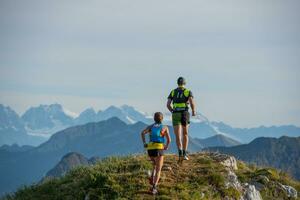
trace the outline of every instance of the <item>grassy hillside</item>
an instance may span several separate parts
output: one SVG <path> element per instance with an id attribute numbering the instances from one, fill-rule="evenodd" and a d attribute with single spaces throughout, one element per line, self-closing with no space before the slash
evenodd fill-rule
<path id="1" fill-rule="evenodd" d="M 61 178 L 47 180 L 42 183 L 25 187 L 20 189 L 14 194 L 5 198 L 19 200 L 49 199 L 54 200 L 62 199 L 66 200 L 83 199 L 87 200 L 100 199 L 208 199 L 223 199 L 227 197 L 234 199 L 238 199 L 243 195 L 242 191 L 228 185 L 228 170 L 217 157 L 209 153 L 199 153 L 191 155 L 191 160 L 186 162 L 181 165 L 176 165 L 176 155 L 168 155 L 166 156 L 159 188 L 159 194 L 155 197 L 148 193 L 149 187 L 147 171 L 151 168 L 150 163 L 145 155 L 141 155 L 124 157 L 114 157 L 105 159 L 92 166 L 80 167 L 74 169 Z M 242 162 L 237 162 L 238 169 L 234 170 L 241 184 L 255 182 L 260 184 L 260 193 L 264 199 L 289 199 L 286 192 L 280 188 L 280 184 L 288 185 L 293 187 L 300 192 L 300 183 L 292 180 L 285 174 L 272 169 L 261 169 L 254 166 L 248 166 Z"/>

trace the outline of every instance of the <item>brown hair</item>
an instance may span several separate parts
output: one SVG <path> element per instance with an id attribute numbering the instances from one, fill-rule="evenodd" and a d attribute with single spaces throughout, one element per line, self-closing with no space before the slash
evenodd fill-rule
<path id="1" fill-rule="evenodd" d="M 160 112 L 156 112 L 154 115 L 154 121 L 157 123 L 162 123 L 163 119 L 163 114 Z"/>

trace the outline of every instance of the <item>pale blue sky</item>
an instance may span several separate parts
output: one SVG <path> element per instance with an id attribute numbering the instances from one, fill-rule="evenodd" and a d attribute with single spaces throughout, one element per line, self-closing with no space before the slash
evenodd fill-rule
<path id="1" fill-rule="evenodd" d="M 294 124 L 300 126 L 300 95 L 299 91 L 300 81 L 300 3 L 296 0 L 237 0 L 225 1 L 209 0 L 205 1 L 159 0 L 146 1 L 142 0 L 70 1 L 61 0 L 53 1 L 28 1 L 0 0 L 0 103 L 10 106 L 20 113 L 24 112 L 29 106 L 57 102 L 72 111 L 79 112 L 88 107 L 103 109 L 112 104 L 117 105 L 128 104 L 149 113 L 159 110 L 166 112 L 165 102 L 170 90 L 176 86 L 176 80 L 179 75 L 186 77 L 190 89 L 194 92 L 199 111 L 212 120 L 223 121 L 234 126 L 245 127 L 269 125 Z"/>

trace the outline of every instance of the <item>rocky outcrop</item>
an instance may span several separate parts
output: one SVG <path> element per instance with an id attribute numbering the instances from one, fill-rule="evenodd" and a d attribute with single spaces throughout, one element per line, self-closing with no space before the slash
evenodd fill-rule
<path id="1" fill-rule="evenodd" d="M 247 183 L 241 184 L 236 175 L 232 170 L 229 170 L 228 172 L 227 181 L 225 184 L 226 187 L 229 188 L 231 187 L 239 191 L 242 195 L 240 198 L 240 200 L 262 200 L 262 198 L 259 191 L 257 190 L 255 186 Z"/>
<path id="2" fill-rule="evenodd" d="M 232 156 L 228 156 L 225 160 L 221 162 L 221 164 L 233 170 L 237 170 L 238 169 L 236 159 Z"/>
<path id="3" fill-rule="evenodd" d="M 215 160 L 219 162 L 224 166 L 228 173 L 226 179 L 227 180 L 225 184 L 226 188 L 230 188 L 231 187 L 235 189 L 241 193 L 242 195 L 239 200 L 262 200 L 262 198 L 259 191 L 257 190 L 255 186 L 248 183 L 241 184 L 236 174 L 235 175 L 235 170 L 238 170 L 237 163 L 235 157 L 224 154 L 215 153 L 211 153 L 210 156 Z"/>
<path id="4" fill-rule="evenodd" d="M 243 184 L 244 193 L 243 194 L 243 198 L 242 196 L 241 200 L 262 200 L 262 198 L 259 191 L 256 189 L 254 185 L 247 184 Z"/>
<path id="5" fill-rule="evenodd" d="M 298 196 L 297 191 L 296 189 L 290 186 L 281 184 L 279 182 L 279 184 L 283 190 L 287 193 L 287 196 L 293 198 L 297 199 Z"/>
<path id="6" fill-rule="evenodd" d="M 238 190 L 239 190 L 243 189 L 241 187 L 241 185 L 236 175 L 233 171 L 229 170 L 228 172 L 227 181 L 225 184 L 225 185 L 227 188 L 232 187 Z"/>
<path id="7" fill-rule="evenodd" d="M 213 152 L 211 153 L 210 154 L 210 155 L 212 158 L 220 163 L 228 169 L 231 170 L 236 170 L 238 169 L 237 165 L 237 161 L 236 161 L 235 157 L 227 155 L 228 154 L 222 154 Z"/>
<path id="8" fill-rule="evenodd" d="M 275 184 L 278 191 L 284 191 L 286 197 L 288 198 L 297 199 L 298 195 L 296 189 L 288 185 L 284 185 L 279 182 L 272 180 L 272 181 L 266 176 L 270 176 L 275 178 L 275 180 L 279 179 L 279 175 L 278 175 L 271 169 L 259 169 L 256 176 L 255 174 L 251 179 L 249 183 L 241 183 L 238 178 L 235 172 L 238 170 L 237 163 L 236 159 L 232 156 L 224 154 L 216 153 L 210 153 L 210 156 L 215 160 L 221 163 L 225 168 L 228 173 L 226 178 L 226 182 L 225 184 L 226 188 L 233 188 L 240 192 L 241 195 L 240 200 L 262 200 L 262 195 L 261 197 L 260 191 L 264 190 L 270 184 Z"/>

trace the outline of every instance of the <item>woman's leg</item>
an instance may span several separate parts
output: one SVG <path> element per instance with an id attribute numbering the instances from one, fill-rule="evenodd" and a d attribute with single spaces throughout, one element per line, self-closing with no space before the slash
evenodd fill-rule
<path id="1" fill-rule="evenodd" d="M 155 170 L 156 172 L 154 178 L 154 186 L 158 186 L 157 185 L 159 181 L 162 167 L 163 166 L 164 158 L 163 156 L 159 156 L 154 159 L 156 160 L 155 163 L 156 163 Z"/>
<path id="2" fill-rule="evenodd" d="M 152 169 L 151 176 L 149 180 L 150 184 L 153 185 L 154 184 L 154 180 L 155 174 L 156 164 L 155 157 L 150 157 L 152 164 Z"/>

